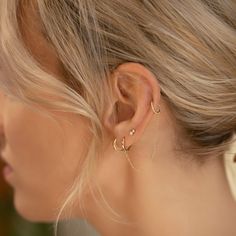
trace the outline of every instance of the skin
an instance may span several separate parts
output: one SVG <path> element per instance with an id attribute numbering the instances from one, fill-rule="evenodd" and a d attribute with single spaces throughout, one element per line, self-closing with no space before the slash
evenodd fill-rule
<path id="1" fill-rule="evenodd" d="M 181 137 L 181 129 L 175 124 L 174 119 L 167 105 L 160 94 L 160 87 L 154 75 L 139 63 L 126 63 L 119 66 L 115 71 L 125 76 L 127 72 L 134 72 L 138 74 L 134 79 L 139 82 L 135 86 L 131 87 L 115 73 L 111 75 L 113 100 L 105 105 L 106 109 L 102 119 L 105 131 L 105 140 L 103 146 L 103 155 L 98 165 L 94 177 L 100 185 L 109 204 L 128 224 L 121 224 L 114 221 L 104 208 L 94 200 L 88 190 L 84 198 L 86 213 L 85 217 L 81 211 L 78 198 L 77 206 L 73 208 L 71 217 L 84 217 L 94 226 L 101 235 L 138 235 L 161 235 L 165 236 L 174 235 L 212 235 L 219 236 L 226 235 L 231 236 L 236 235 L 235 219 L 236 215 L 236 208 L 229 189 L 224 170 L 222 159 L 214 158 L 201 167 L 197 163 L 182 160 L 183 156 L 188 160 L 192 159 L 191 155 L 186 156 L 174 150 L 176 139 Z M 88 122 L 85 118 L 68 113 L 54 113 L 57 122 L 32 108 L 2 93 L 1 102 L 1 115 L 0 120 L 3 134 L 5 138 L 5 144 L 3 155 L 14 171 L 9 182 L 14 190 L 14 201 L 16 209 L 22 216 L 31 221 L 53 221 L 57 219 L 55 212 L 61 204 L 62 197 L 74 179 L 81 172 L 81 164 L 88 149 L 91 135 L 88 130 Z M 55 54 L 35 26 L 35 13 L 29 6 L 25 12 L 24 39 L 36 59 L 51 73 L 61 76 L 59 65 Z M 125 135 L 126 145 L 131 146 L 129 157 L 135 169 L 132 168 L 124 153 L 113 149 L 112 142 L 117 137 L 118 146 Z M 119 102 L 117 123 L 111 120 L 116 102 Z M 154 114 L 150 106 L 152 100 L 155 107 L 160 104 L 161 112 L 158 116 Z M 135 127 L 136 131 L 133 136 L 129 136 L 129 131 Z M 152 151 L 156 144 L 157 148 L 151 159 Z M 1 74 L 7 78 L 9 74 Z M 102 197 L 97 194 L 98 201 Z"/>

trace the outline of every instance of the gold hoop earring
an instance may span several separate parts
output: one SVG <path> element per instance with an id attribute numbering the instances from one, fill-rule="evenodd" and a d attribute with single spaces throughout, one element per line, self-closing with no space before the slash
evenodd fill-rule
<path id="1" fill-rule="evenodd" d="M 160 112 L 160 106 L 158 105 L 159 106 L 158 110 L 155 110 L 153 103 L 152 101 L 151 103 L 151 107 L 153 111 L 155 114 L 159 114 Z"/>
<path id="2" fill-rule="evenodd" d="M 122 147 L 118 147 L 117 144 L 117 139 L 114 140 L 113 144 L 113 148 L 117 151 L 124 151 L 125 156 L 128 162 L 132 169 L 134 169 L 134 170 L 139 172 L 140 170 L 135 168 L 133 164 L 128 155 L 128 152 L 127 152 L 130 148 L 131 147 L 130 145 L 127 149 L 125 146 L 125 137 L 123 137 L 122 142 Z"/>
<path id="3" fill-rule="evenodd" d="M 125 148 L 125 137 L 123 137 L 122 142 L 122 146 L 120 147 L 117 146 L 117 140 L 116 138 L 113 142 L 113 147 L 115 151 L 128 151 L 129 150 L 131 146 L 127 148 L 126 146 Z"/>
<path id="4" fill-rule="evenodd" d="M 116 138 L 113 142 L 113 147 L 115 151 L 123 151 L 123 145 L 121 148 L 117 146 L 117 140 Z"/>

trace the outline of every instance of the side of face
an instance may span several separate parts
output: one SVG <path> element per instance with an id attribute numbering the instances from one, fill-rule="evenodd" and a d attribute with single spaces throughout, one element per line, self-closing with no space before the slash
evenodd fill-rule
<path id="1" fill-rule="evenodd" d="M 25 218 L 35 221 L 56 221 L 58 210 L 62 206 L 65 195 L 75 180 L 81 174 L 82 163 L 88 152 L 92 137 L 89 121 L 83 117 L 72 113 L 53 112 L 53 119 L 45 113 L 38 110 L 8 96 L 5 96 L 2 107 L 2 114 L 0 118 L 0 122 L 6 142 L 3 154 L 6 160 L 13 167 L 13 173 L 9 182 L 14 190 L 14 200 L 17 211 Z M 127 164 L 127 160 L 123 157 L 123 153 L 114 151 L 112 144 L 115 136 L 119 144 L 125 134 L 127 147 L 139 141 L 153 117 L 153 113 L 150 107 L 150 103 L 159 104 L 160 90 L 155 76 L 145 68 L 137 63 L 125 63 L 117 67 L 118 73 L 114 73 L 110 78 L 114 97 L 105 104 L 105 113 L 102 120 L 104 127 L 105 138 L 101 148 L 103 155 L 97 166 L 96 171 L 92 177 L 101 188 L 106 191 L 106 200 L 125 212 L 127 203 L 127 195 L 133 186 L 134 173 Z M 24 13 L 24 23 L 22 27 L 25 43 L 33 55 L 45 69 L 59 78 L 63 77 L 59 62 L 53 50 L 38 30 L 36 13 L 31 8 L 26 6 Z M 145 136 L 142 143 L 137 145 L 132 154 L 135 164 L 142 166 L 147 159 L 142 157 L 150 155 L 143 150 L 151 150 L 153 143 Z M 86 210 L 91 215 L 96 215 L 100 209 L 90 191 L 86 191 Z M 75 217 L 85 217 L 79 205 L 72 213 Z M 136 78 L 123 79 L 120 74 L 127 78 L 127 74 L 137 74 Z M 129 133 L 134 127 L 136 130 L 135 135 L 130 137 Z M 153 128 L 149 127 L 150 138 L 154 133 Z M 11 75 L 1 74 L 6 78 Z M 77 199 L 78 203 L 82 199 Z M 113 119 L 115 113 L 116 119 Z"/>
<path id="2" fill-rule="evenodd" d="M 8 181 L 14 190 L 14 198 L 15 206 L 19 213 L 30 220 L 54 220 L 56 212 L 61 205 L 66 190 L 72 184 L 75 177 L 79 174 L 80 170 L 79 166 L 87 150 L 86 146 L 89 142 L 90 135 L 87 130 L 87 122 L 82 118 L 76 117 L 71 114 L 54 114 L 54 119 L 41 112 L 34 109 L 20 102 L 6 96 L 2 106 L 1 124 L 4 134 L 6 142 L 3 152 L 3 156 L 13 169 L 13 173 L 9 177 Z"/>
<path id="3" fill-rule="evenodd" d="M 83 158 L 86 154 L 91 135 L 88 130 L 88 122 L 82 117 L 74 114 L 58 112 L 53 112 L 51 117 L 47 114 L 25 104 L 6 95 L 1 97 L 1 112 L 0 123 L 2 132 L 5 137 L 5 146 L 3 152 L 4 159 L 12 167 L 13 172 L 7 181 L 13 187 L 14 193 L 14 201 L 17 211 L 24 217 L 30 220 L 37 221 L 55 221 L 59 209 L 62 205 L 66 192 L 80 172 L 80 168 Z M 30 8 L 26 8 L 24 19 L 24 35 L 26 44 L 39 62 L 49 71 L 55 75 L 61 76 L 61 72 L 58 61 L 51 49 L 47 44 L 42 35 L 37 32 L 35 17 L 35 13 Z M 8 74 L 0 74 L 7 79 Z"/>

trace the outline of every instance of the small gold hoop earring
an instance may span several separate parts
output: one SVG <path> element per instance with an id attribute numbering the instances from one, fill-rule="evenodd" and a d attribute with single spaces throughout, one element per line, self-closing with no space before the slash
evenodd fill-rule
<path id="1" fill-rule="evenodd" d="M 128 155 L 128 152 L 127 152 L 130 148 L 131 147 L 130 145 L 127 149 L 125 146 L 125 137 L 123 137 L 122 142 L 122 147 L 117 147 L 117 139 L 114 140 L 113 145 L 114 149 L 117 151 L 124 151 L 125 156 L 128 162 L 132 168 L 136 171 L 140 171 L 140 170 L 135 168 Z"/>
<path id="2" fill-rule="evenodd" d="M 131 148 L 130 147 L 126 148 L 128 147 L 125 147 L 125 137 L 123 137 L 122 142 L 122 146 L 120 147 L 117 146 L 117 140 L 116 138 L 113 142 L 113 146 L 114 150 L 119 151 L 127 151 Z"/>
<path id="3" fill-rule="evenodd" d="M 153 103 L 152 101 L 151 103 L 151 107 L 153 111 L 155 114 L 159 114 L 160 112 L 160 106 L 158 105 L 159 106 L 158 110 L 155 110 Z"/>
<path id="4" fill-rule="evenodd" d="M 123 144 L 121 148 L 117 146 L 117 139 L 115 139 L 113 143 L 113 147 L 115 151 L 123 151 Z"/>

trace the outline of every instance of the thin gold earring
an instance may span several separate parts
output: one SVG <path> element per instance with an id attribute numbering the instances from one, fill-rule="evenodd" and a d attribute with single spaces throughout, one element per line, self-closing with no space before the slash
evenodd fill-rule
<path id="1" fill-rule="evenodd" d="M 160 112 L 160 106 L 158 105 L 159 106 L 158 110 L 155 110 L 153 103 L 152 101 L 151 103 L 151 107 L 153 111 L 155 114 L 159 114 Z"/>
<path id="2" fill-rule="evenodd" d="M 116 151 L 121 151 L 125 150 L 123 148 L 123 144 L 122 147 L 118 147 L 117 144 L 117 140 L 116 138 L 113 142 L 113 147 L 115 150 Z"/>
<path id="3" fill-rule="evenodd" d="M 134 167 L 134 166 L 128 155 L 128 150 L 129 150 L 131 146 L 127 148 L 125 146 L 125 137 L 123 137 L 122 142 L 122 147 L 118 147 L 117 144 L 117 139 L 114 140 L 113 144 L 113 148 L 117 151 L 124 151 L 125 157 L 132 168 L 133 170 L 134 168 L 134 170 L 139 172 L 140 170 Z"/>
<path id="4" fill-rule="evenodd" d="M 117 151 L 128 151 L 129 150 L 131 146 L 128 147 L 128 149 L 125 145 L 125 137 L 123 137 L 122 142 L 122 146 L 120 147 L 117 146 L 117 140 L 116 138 L 113 142 L 113 148 Z"/>

